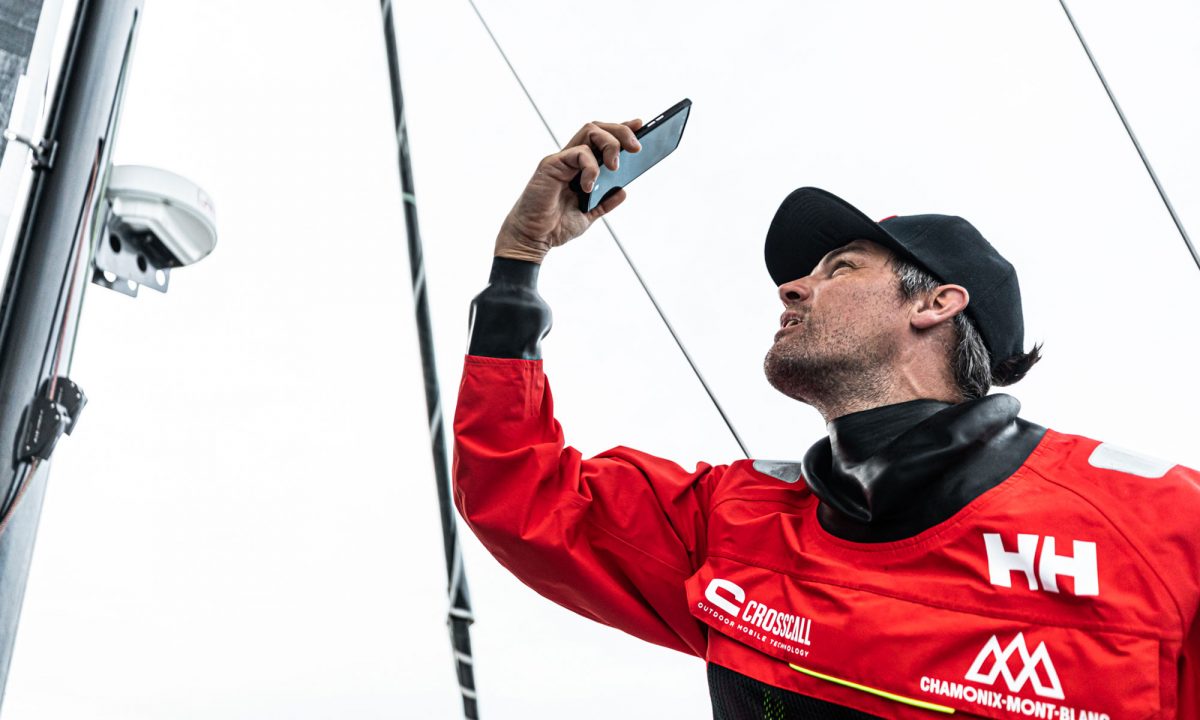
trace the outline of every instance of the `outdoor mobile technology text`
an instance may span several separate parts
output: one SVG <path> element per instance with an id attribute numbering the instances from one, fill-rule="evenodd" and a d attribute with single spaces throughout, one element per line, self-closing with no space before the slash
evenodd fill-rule
<path id="1" fill-rule="evenodd" d="M 571 187 L 579 197 L 581 212 L 587 213 L 595 208 L 609 195 L 628 184 L 675 150 L 679 143 L 690 112 L 691 100 L 684 99 L 649 122 L 635 133 L 642 147 L 638 153 L 630 153 L 622 149 L 619 156 L 619 168 L 611 172 L 601 161 L 599 175 L 590 193 L 582 192 L 578 176 L 571 182 Z"/>

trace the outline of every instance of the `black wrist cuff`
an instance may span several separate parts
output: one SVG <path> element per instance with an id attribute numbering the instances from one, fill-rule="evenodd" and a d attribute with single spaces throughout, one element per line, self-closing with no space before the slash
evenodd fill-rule
<path id="1" fill-rule="evenodd" d="M 494 259 L 488 285 L 471 303 L 468 354 L 493 358 L 541 359 L 540 341 L 550 330 L 552 319 L 550 308 L 537 292 L 536 283 L 540 265 L 536 263 L 499 257 Z"/>

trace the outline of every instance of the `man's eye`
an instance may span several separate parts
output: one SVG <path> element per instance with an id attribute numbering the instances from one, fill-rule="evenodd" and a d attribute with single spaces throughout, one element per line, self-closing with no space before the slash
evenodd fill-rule
<path id="1" fill-rule="evenodd" d="M 842 269 L 852 269 L 853 267 L 851 264 L 845 261 L 838 261 L 834 266 L 831 272 L 831 276 L 836 275 Z"/>

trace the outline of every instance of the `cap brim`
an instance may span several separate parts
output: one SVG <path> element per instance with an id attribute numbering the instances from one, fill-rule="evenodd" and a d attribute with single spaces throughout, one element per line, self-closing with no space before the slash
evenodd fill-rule
<path id="1" fill-rule="evenodd" d="M 909 259 L 910 253 L 878 223 L 873 221 L 855 207 L 827 191 L 813 187 L 802 187 L 790 193 L 780 206 L 770 226 L 765 243 L 765 257 L 768 270 L 776 286 L 809 275 L 827 253 L 860 239 L 876 242 Z"/>

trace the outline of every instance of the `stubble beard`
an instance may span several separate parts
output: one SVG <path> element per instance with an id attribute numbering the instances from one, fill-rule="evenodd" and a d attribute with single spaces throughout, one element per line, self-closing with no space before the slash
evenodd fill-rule
<path id="1" fill-rule="evenodd" d="M 801 331 L 784 336 L 768 350 L 764 362 L 764 372 L 770 384 L 786 396 L 810 405 L 819 411 L 827 421 L 856 410 L 876 406 L 887 394 L 891 384 L 890 374 L 887 370 L 892 354 L 885 342 L 865 342 L 846 333 L 821 333 L 816 327 L 804 327 Z"/>

